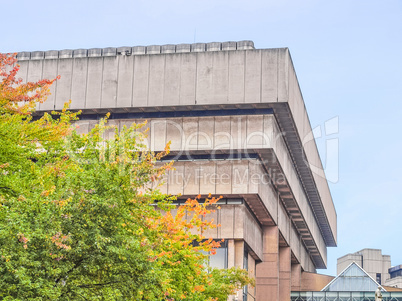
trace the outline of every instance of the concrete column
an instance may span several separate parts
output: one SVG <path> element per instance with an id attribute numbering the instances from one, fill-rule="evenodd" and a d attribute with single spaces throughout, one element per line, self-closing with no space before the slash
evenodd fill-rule
<path id="1" fill-rule="evenodd" d="M 282 300 L 279 297 L 279 231 L 277 226 L 263 227 L 263 255 L 262 262 L 256 266 L 256 301 L 275 300 Z"/>
<path id="2" fill-rule="evenodd" d="M 231 268 L 235 266 L 235 246 L 234 241 L 233 239 L 229 239 L 227 240 L 228 246 L 228 268 Z"/>
<path id="3" fill-rule="evenodd" d="M 291 265 L 291 291 L 301 291 L 301 265 L 298 263 Z"/>
<path id="4" fill-rule="evenodd" d="M 239 241 L 240 240 L 234 240 L 235 258 L 235 267 L 242 268 L 244 268 L 243 264 L 244 262 L 244 242 L 243 240 Z M 247 300 L 243 300 L 242 293 L 242 289 L 241 289 L 236 292 L 237 300 L 241 300 L 245 301 Z M 231 300 L 230 297 L 229 300 Z"/>
<path id="5" fill-rule="evenodd" d="M 279 250 L 279 300 L 290 300 L 291 282 L 291 252 L 290 247 L 280 247 Z"/>
<path id="6" fill-rule="evenodd" d="M 240 240 L 242 241 L 234 241 L 235 251 L 235 266 L 241 268 L 245 268 L 243 267 L 244 253 L 244 241 Z"/>

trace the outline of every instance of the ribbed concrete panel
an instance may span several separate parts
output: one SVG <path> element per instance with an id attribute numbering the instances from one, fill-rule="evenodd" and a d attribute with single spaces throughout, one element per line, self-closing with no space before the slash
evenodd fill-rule
<path id="1" fill-rule="evenodd" d="M 232 192 L 232 182 L 230 178 L 230 176 L 232 173 L 232 165 L 230 164 L 217 164 L 216 169 L 216 171 L 218 175 L 222 175 L 221 177 L 221 181 L 218 181 L 216 185 L 216 191 L 220 191 L 219 192 L 220 195 L 231 194 Z"/>
<path id="2" fill-rule="evenodd" d="M 21 64 L 20 62 L 26 60 L 30 60 L 31 58 L 31 52 L 20 52 L 17 54 L 17 58 L 19 62 L 20 66 Z"/>
<path id="3" fill-rule="evenodd" d="M 220 233 L 221 237 L 225 237 L 230 238 L 234 237 L 234 206 L 230 206 L 228 209 L 225 205 L 224 211 L 220 213 L 223 214 L 225 218 L 222 218 L 220 222 L 221 226 L 218 233 Z"/>
<path id="4" fill-rule="evenodd" d="M 146 52 L 146 46 L 136 46 L 132 48 L 132 54 L 135 55 L 144 55 Z"/>
<path id="5" fill-rule="evenodd" d="M 45 59 L 58 59 L 59 57 L 59 51 L 55 50 L 48 50 L 50 51 L 46 51 L 45 54 Z"/>
<path id="6" fill-rule="evenodd" d="M 249 160 L 248 169 L 248 193 L 253 194 L 258 194 L 258 188 L 260 184 L 260 179 L 258 175 L 261 171 L 261 165 L 259 161 L 257 160 Z M 268 181 L 268 176 L 267 179 Z"/>
<path id="7" fill-rule="evenodd" d="M 289 244 L 291 247 L 294 255 L 298 261 L 298 262 L 302 261 L 300 260 L 300 256 L 301 248 L 302 248 L 299 236 L 297 233 L 297 231 L 294 226 L 295 225 L 291 224 L 290 231 L 290 237 Z"/>
<path id="8" fill-rule="evenodd" d="M 148 101 L 148 106 L 163 106 L 164 89 L 165 73 L 165 56 L 155 55 L 157 56 L 150 56 L 149 71 L 149 78 Z"/>
<path id="9" fill-rule="evenodd" d="M 57 82 L 57 86 L 55 98 L 55 109 L 60 111 L 63 107 L 64 103 L 68 102 L 71 98 L 71 90 L 73 63 L 73 59 L 65 59 L 59 60 L 58 67 L 58 74 L 61 78 Z"/>
<path id="10" fill-rule="evenodd" d="M 29 62 L 28 60 L 21 60 L 23 61 L 18 61 L 18 63 L 20 66 L 20 68 L 18 72 L 18 76 L 24 79 L 27 79 L 28 74 L 28 70 Z"/>
<path id="11" fill-rule="evenodd" d="M 262 70 L 261 75 L 262 73 L 261 84 L 261 96 L 262 102 L 271 101 L 276 99 L 278 95 L 277 96 L 278 86 L 278 54 L 279 50 L 277 49 L 269 52 L 263 51 L 261 53 L 261 66 Z"/>
<path id="12" fill-rule="evenodd" d="M 132 107 L 133 78 L 134 74 L 134 56 L 122 55 L 124 56 L 119 56 L 117 83 L 117 99 L 116 106 L 119 108 L 123 108 Z"/>
<path id="13" fill-rule="evenodd" d="M 233 166 L 232 175 L 231 173 L 232 183 L 232 193 L 235 194 L 248 193 L 248 161 L 246 160 L 240 160 L 238 161 L 234 161 Z"/>
<path id="14" fill-rule="evenodd" d="M 166 139 L 167 124 L 167 120 L 161 119 L 155 119 L 157 120 L 152 120 L 150 123 L 150 133 L 149 133 L 151 140 L 151 150 L 154 151 L 163 151 L 168 141 Z"/>
<path id="15" fill-rule="evenodd" d="M 200 192 L 200 176 L 201 172 L 200 169 L 200 165 L 196 162 L 190 161 L 188 161 L 184 163 L 184 176 L 187 182 L 184 188 L 183 194 L 186 195 L 198 195 Z"/>
<path id="16" fill-rule="evenodd" d="M 175 53 L 176 51 L 176 45 L 168 44 L 170 45 L 162 45 L 161 48 L 161 53 Z"/>
<path id="17" fill-rule="evenodd" d="M 88 50 L 86 49 L 75 49 L 77 50 L 73 50 L 73 56 L 74 58 L 78 58 L 87 57 L 88 55 Z"/>
<path id="18" fill-rule="evenodd" d="M 182 55 L 167 55 L 165 58 L 165 73 L 164 84 L 163 91 L 164 89 L 163 99 L 163 103 L 166 104 L 176 105 L 180 105 L 180 97 L 181 79 L 180 81 L 181 73 L 181 63 Z"/>
<path id="19" fill-rule="evenodd" d="M 82 109 L 86 108 L 87 79 L 88 67 L 88 58 L 73 58 L 72 74 L 71 91 L 71 96 L 72 102 L 70 106 L 73 109 Z"/>
<path id="20" fill-rule="evenodd" d="M 262 235 L 262 231 L 261 227 L 252 215 L 248 210 L 245 210 L 245 214 L 244 233 L 245 240 L 252 248 L 252 249 L 259 258 L 262 259 L 262 246 L 263 239 Z M 250 265 L 248 266 L 252 266 L 254 265 Z"/>
<path id="21" fill-rule="evenodd" d="M 159 45 L 151 45 L 146 47 L 146 53 L 149 54 L 157 54 L 161 53 L 161 46 Z"/>
<path id="22" fill-rule="evenodd" d="M 287 48 L 282 48 L 277 50 L 278 54 L 278 78 L 277 97 L 277 101 L 281 102 L 285 102 L 289 100 L 289 84 L 288 80 L 289 78 L 288 67 L 290 63 L 290 59 L 289 52 Z M 266 100 L 264 99 L 264 101 L 268 101 Z"/>
<path id="23" fill-rule="evenodd" d="M 149 76 L 149 64 L 150 56 L 144 56 L 134 56 L 134 74 L 133 97 L 133 107 L 146 107 L 148 103 Z"/>
<path id="24" fill-rule="evenodd" d="M 166 119 L 166 125 L 167 129 L 166 136 L 166 141 L 167 143 L 171 143 L 170 145 L 170 149 L 178 150 L 183 149 L 184 151 L 185 147 L 185 142 L 186 137 L 183 133 L 183 124 L 182 119 L 178 118 L 173 118 L 175 119 Z"/>
<path id="25" fill-rule="evenodd" d="M 235 42 L 223 42 L 221 47 L 223 51 L 232 51 L 237 49 L 237 43 Z"/>
<path id="26" fill-rule="evenodd" d="M 58 60 L 52 59 L 45 59 L 43 62 L 43 70 L 42 77 L 48 79 L 53 79 L 57 77 L 58 73 Z M 44 110 L 54 110 L 55 108 L 55 93 L 57 85 L 57 81 L 55 85 L 54 83 L 50 88 L 50 94 L 45 102 L 39 105 L 39 109 Z"/>
<path id="27" fill-rule="evenodd" d="M 101 107 L 113 108 L 116 107 L 117 99 L 117 88 L 118 66 L 118 58 L 114 56 L 109 57 L 105 57 L 103 63 L 102 86 L 102 90 Z"/>
<path id="28" fill-rule="evenodd" d="M 197 55 L 197 65 L 196 70 L 197 74 L 196 83 L 196 99 L 195 101 L 199 104 L 205 104 L 214 103 L 213 92 L 213 66 L 214 60 L 213 53 L 208 53 L 202 52 Z"/>
<path id="29" fill-rule="evenodd" d="M 206 44 L 204 43 L 193 43 L 195 44 L 191 44 L 191 52 L 205 52 L 206 50 Z"/>
<path id="30" fill-rule="evenodd" d="M 203 233 L 204 236 L 208 238 L 217 237 L 218 237 L 218 227 L 214 227 L 216 228 L 205 229 L 205 230 Z M 213 221 L 214 224 L 216 224 L 219 218 L 219 212 L 215 210 L 216 211 L 213 211 L 204 219 L 208 221 Z"/>
<path id="31" fill-rule="evenodd" d="M 241 220 L 243 219 L 241 218 L 245 215 L 245 211 L 247 209 L 243 206 L 236 206 L 234 209 L 234 217 L 236 221 Z M 244 222 L 242 226 L 240 227 L 237 225 L 234 226 L 234 238 L 241 239 L 243 238 L 244 228 Z"/>
<path id="32" fill-rule="evenodd" d="M 179 93 L 180 101 L 180 105 L 190 105 L 194 104 L 194 100 L 196 99 L 196 87 L 197 65 L 197 58 L 196 54 L 189 53 L 191 54 L 181 55 L 180 82 L 180 95 Z"/>
<path id="33" fill-rule="evenodd" d="M 44 78 L 42 76 L 43 60 L 28 60 L 30 61 L 26 61 L 28 65 L 28 67 L 27 78 L 24 80 L 27 82 L 34 82 Z M 36 105 L 36 109 L 39 109 L 40 104 L 38 102 Z"/>
<path id="34" fill-rule="evenodd" d="M 215 118 L 215 131 L 214 136 L 215 138 L 213 147 L 215 151 L 216 149 L 215 153 L 219 153 L 219 150 L 224 149 L 231 148 L 232 146 L 232 140 L 230 135 L 231 129 L 231 117 L 229 116 L 224 116 L 219 118 Z"/>
<path id="35" fill-rule="evenodd" d="M 40 60 L 44 59 L 44 54 L 46 54 L 42 51 L 33 51 L 35 52 L 31 52 L 31 60 Z"/>
<path id="36" fill-rule="evenodd" d="M 217 180 L 215 179 L 216 171 L 216 163 L 214 162 L 209 161 L 201 163 L 199 167 L 200 168 L 202 169 L 200 171 L 202 175 L 200 178 L 200 194 L 208 195 L 210 193 L 214 196 L 217 192 L 218 194 L 221 192 L 216 191 L 216 184 Z"/>
<path id="37" fill-rule="evenodd" d="M 213 89 L 211 97 L 215 103 L 228 103 L 228 85 L 229 81 L 228 74 L 229 52 L 223 52 L 217 51 L 212 54 L 213 58 L 213 62 L 212 73 L 212 85 Z M 204 104 L 201 100 L 199 104 Z M 207 103 L 210 103 L 210 100 L 207 100 Z"/>
<path id="38" fill-rule="evenodd" d="M 278 226 L 282 235 L 286 242 L 290 242 L 290 228 L 291 222 L 285 210 L 282 205 L 279 205 L 278 208 Z"/>
<path id="39" fill-rule="evenodd" d="M 176 46 L 176 53 L 190 52 L 191 48 L 191 45 L 189 44 L 179 44 L 177 45 Z"/>
<path id="40" fill-rule="evenodd" d="M 279 157 L 284 150 L 284 143 L 281 149 L 278 148 L 281 147 L 277 145 L 284 141 L 281 139 L 281 135 L 275 136 L 275 133 L 280 133 L 276 123 L 274 119 L 269 115 L 265 115 L 263 116 L 263 120 L 264 136 L 263 134 L 264 139 L 263 144 L 264 142 L 264 147 L 267 145 L 273 145 L 274 148 L 278 150 L 277 152 Z M 272 132 L 266 130 L 264 130 L 268 128 L 273 128 Z"/>
<path id="41" fill-rule="evenodd" d="M 63 50 L 59 51 L 59 58 L 72 58 L 73 56 L 73 50 L 67 49 L 65 50 Z"/>
<path id="42" fill-rule="evenodd" d="M 261 67 L 262 69 L 261 60 L 261 51 L 247 51 L 246 56 L 245 77 L 246 79 L 244 83 L 245 89 L 245 103 L 261 103 Z"/>
<path id="43" fill-rule="evenodd" d="M 247 145 L 247 148 L 262 148 L 264 144 L 268 145 L 269 141 L 266 141 L 264 133 L 264 116 L 262 115 L 255 115 L 251 116 L 247 116 L 246 129 L 247 130 L 246 137 L 248 138 L 244 139 L 243 145 Z"/>
<path id="44" fill-rule="evenodd" d="M 18 77 L 25 79 L 27 79 L 28 75 L 29 62 L 28 59 L 31 58 L 30 57 L 30 53 L 24 53 L 19 57 L 27 58 L 26 59 L 28 60 L 23 60 L 19 61 L 18 62 L 19 66 L 20 64 L 20 68 L 18 72 Z M 23 104 L 22 102 L 18 104 L 20 104 L 20 105 L 24 105 Z M 29 54 L 29 58 L 26 56 Z M 17 57 L 19 56 L 16 57 L 19 59 L 21 59 Z M 7 70 L 11 70 L 11 67 L 10 69 Z"/>
<path id="45" fill-rule="evenodd" d="M 197 148 L 200 150 L 212 150 L 213 148 L 214 143 L 215 121 L 216 117 L 205 117 L 198 120 L 199 124 Z"/>
<path id="46" fill-rule="evenodd" d="M 230 133 L 231 141 L 232 148 L 235 150 L 240 150 L 244 148 L 245 140 L 246 142 L 247 132 L 247 116 L 232 116 L 231 119 L 231 129 Z"/>
<path id="47" fill-rule="evenodd" d="M 251 41 L 241 41 L 237 42 L 237 49 L 240 50 L 247 50 L 254 49 L 254 43 Z"/>
<path id="48" fill-rule="evenodd" d="M 86 101 L 85 108 L 101 108 L 102 90 L 103 65 L 104 57 L 92 57 L 88 63 L 87 78 L 86 97 Z"/>
<path id="49" fill-rule="evenodd" d="M 186 118 L 186 122 L 183 122 L 183 130 L 182 128 L 184 143 L 184 147 L 185 148 L 179 149 L 184 151 L 189 150 L 197 150 L 198 148 L 198 131 L 199 127 L 198 118 Z"/>
<path id="50" fill-rule="evenodd" d="M 245 60 L 246 52 L 230 52 L 229 55 L 228 71 L 229 75 L 228 82 L 228 100 L 233 101 L 237 103 L 243 103 L 245 96 Z"/>
<path id="51" fill-rule="evenodd" d="M 182 195 L 184 191 L 182 190 L 185 186 L 186 182 L 186 178 L 184 176 L 185 172 L 185 168 L 183 164 L 182 164 L 175 166 L 175 170 L 170 170 L 168 173 L 168 181 L 169 185 L 167 185 L 167 193 L 173 195 Z"/>
<path id="52" fill-rule="evenodd" d="M 268 212 L 273 213 L 271 216 L 275 224 L 277 224 L 278 223 L 277 214 L 274 213 L 278 212 L 278 208 L 277 210 L 278 204 L 277 199 L 278 199 L 277 195 L 276 195 L 274 187 L 269 183 L 264 183 L 264 185 L 259 185 L 258 195 L 260 195 L 263 202 Z"/>

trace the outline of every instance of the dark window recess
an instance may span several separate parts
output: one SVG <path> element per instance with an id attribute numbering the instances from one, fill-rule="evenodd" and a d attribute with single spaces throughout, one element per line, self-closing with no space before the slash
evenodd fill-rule
<path id="1" fill-rule="evenodd" d="M 111 113 L 109 119 L 139 119 L 162 118 L 187 117 L 219 116 L 253 115 L 266 115 L 273 114 L 273 109 L 269 108 L 253 109 L 242 109 L 237 109 L 208 110 L 198 110 L 172 111 L 165 111 L 143 112 L 135 112 Z M 113 111 L 113 109 L 101 108 L 105 113 L 92 114 L 85 112 L 78 116 L 80 120 L 99 120 L 105 117 L 105 114 L 108 112 Z M 37 111 L 32 119 L 37 120 L 45 113 L 41 111 Z M 75 109 L 70 111 L 76 111 Z M 56 118 L 57 116 L 53 117 Z"/>
<path id="2" fill-rule="evenodd" d="M 242 198 L 223 198 L 218 201 L 217 201 L 216 205 L 239 205 L 244 203 L 244 199 Z M 178 199 L 174 201 L 171 203 L 175 205 L 180 205 L 184 204 L 187 200 L 188 199 Z M 197 201 L 200 203 L 204 203 L 206 199 L 202 198 Z"/>
<path id="3" fill-rule="evenodd" d="M 244 245 L 244 251 L 243 264 L 243 268 L 248 271 L 248 249 L 246 245 Z M 245 285 L 243 289 L 243 300 L 247 300 L 248 292 L 248 285 Z"/>
<path id="4" fill-rule="evenodd" d="M 392 278 L 396 278 L 394 277 L 402 276 L 402 269 L 400 269 L 390 272 L 391 279 Z"/>
<path id="5" fill-rule="evenodd" d="M 376 279 L 377 283 L 381 284 L 381 273 L 376 273 Z"/>
<path id="6" fill-rule="evenodd" d="M 260 159 L 259 155 L 255 153 L 243 153 L 239 152 L 241 153 L 219 154 L 198 154 L 200 155 L 194 154 L 181 154 L 164 156 L 160 161 L 164 162 L 165 161 L 173 161 L 171 160 L 180 161 L 185 161 L 206 160 L 224 160 L 245 159 Z"/>
<path id="7" fill-rule="evenodd" d="M 200 251 L 203 253 L 207 255 L 208 255 L 208 265 L 212 268 L 227 269 L 228 265 L 228 250 L 227 241 L 223 241 L 225 242 L 220 242 L 220 247 L 216 249 L 216 254 L 213 255 L 208 252 Z M 195 245 L 198 242 L 194 242 Z"/>
<path id="8" fill-rule="evenodd" d="M 144 112 L 122 113 L 111 113 L 109 120 L 110 119 L 130 119 L 163 118 L 186 117 L 220 116 L 243 115 L 252 115 L 273 114 L 273 110 L 269 108 L 264 109 L 233 109 L 211 110 L 197 110 L 175 111 Z M 82 114 L 79 116 L 80 120 L 96 120 L 104 118 L 104 114 Z"/>

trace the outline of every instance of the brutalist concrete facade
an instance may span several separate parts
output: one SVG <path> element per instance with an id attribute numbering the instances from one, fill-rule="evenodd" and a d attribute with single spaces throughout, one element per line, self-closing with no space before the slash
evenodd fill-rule
<path id="1" fill-rule="evenodd" d="M 238 300 L 290 300 L 290 290 L 299 291 L 303 285 L 303 273 L 315 273 L 317 268 L 326 268 L 327 247 L 336 245 L 336 213 L 314 139 L 298 82 L 288 49 L 255 49 L 252 41 L 211 43 L 70 50 L 22 53 L 18 54 L 22 77 L 29 81 L 61 75 L 61 79 L 52 86 L 52 94 L 46 102 L 38 106 L 38 113 L 61 109 L 66 101 L 72 99 L 71 108 L 83 111 L 82 120 L 78 122 L 81 131 L 88 131 L 105 112 L 112 112 L 110 122 L 119 127 L 148 119 L 149 136 L 147 141 L 151 150 L 160 151 L 171 140 L 171 158 L 176 160 L 174 171 L 170 171 L 162 188 L 165 193 L 181 194 L 183 198 L 198 195 L 222 195 L 224 202 L 213 217 L 222 226 L 205 234 L 217 239 L 223 237 L 226 241 L 225 266 L 245 266 L 257 281 L 256 289 L 250 288 L 238 293 Z"/>

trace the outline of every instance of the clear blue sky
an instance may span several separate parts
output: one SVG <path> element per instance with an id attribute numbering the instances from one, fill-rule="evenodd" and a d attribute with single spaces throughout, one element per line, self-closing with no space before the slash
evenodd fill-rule
<path id="1" fill-rule="evenodd" d="M 241 40 L 253 40 L 257 48 L 289 47 L 313 128 L 334 117 L 339 116 L 339 133 L 332 136 L 339 139 L 339 181 L 330 185 L 338 216 L 338 248 L 329 248 L 328 269 L 319 272 L 336 274 L 336 258 L 363 248 L 382 248 L 384 254 L 391 255 L 393 265 L 402 264 L 402 172 L 401 148 L 402 105 L 402 0 L 349 0 L 327 1 L 310 0 L 220 1 L 216 0 L 192 1 L 188 0 L 150 1 L 105 0 L 35 1 L 4 1 L 1 5 L 2 31 L 0 41 L 0 52 L 5 52 L 162 44 Z M 324 137 L 317 141 L 324 162 L 326 149 Z"/>

